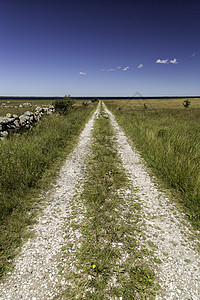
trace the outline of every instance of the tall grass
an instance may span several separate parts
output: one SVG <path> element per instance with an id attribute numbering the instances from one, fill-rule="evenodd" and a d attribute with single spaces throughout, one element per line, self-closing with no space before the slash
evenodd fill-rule
<path id="1" fill-rule="evenodd" d="M 119 104 L 110 101 L 106 104 L 115 114 L 120 124 L 127 134 L 133 141 L 135 145 L 154 172 L 164 182 L 178 195 L 180 200 L 184 205 L 186 213 L 196 227 L 200 227 L 200 125 L 200 108 L 186 109 L 182 108 L 178 109 L 154 109 L 147 110 L 139 108 L 135 109 L 133 101 L 132 108 L 129 104 L 128 110 L 125 105 L 119 109 Z"/>
<path id="2" fill-rule="evenodd" d="M 58 115 L 53 115 L 41 120 L 33 130 L 22 135 L 18 136 L 14 136 L 7 140 L 0 141 L 0 276 L 8 269 L 7 260 L 13 257 L 13 249 L 20 244 L 22 236 L 24 231 L 24 227 L 32 222 L 31 214 L 31 210 L 41 188 L 48 186 L 65 157 L 72 149 L 82 128 L 94 109 L 94 105 L 86 108 L 80 107 L 73 110 L 66 116 Z"/>

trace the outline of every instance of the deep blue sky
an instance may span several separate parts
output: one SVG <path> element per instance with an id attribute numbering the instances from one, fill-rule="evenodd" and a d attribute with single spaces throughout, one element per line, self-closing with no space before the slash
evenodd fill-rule
<path id="1" fill-rule="evenodd" d="M 40 95 L 49 96 L 70 94 L 74 96 L 133 96 L 138 90 L 143 96 L 200 95 L 200 1 L 187 0 L 186 2 L 177 0 L 159 1 L 142 0 L 138 1 L 116 0 L 99 1 L 79 0 L 60 1 L 26 0 L 0 0 L 0 95 Z"/>

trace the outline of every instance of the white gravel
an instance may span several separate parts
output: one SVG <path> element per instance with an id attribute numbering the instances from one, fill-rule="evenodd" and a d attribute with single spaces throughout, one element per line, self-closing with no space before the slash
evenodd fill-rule
<path id="1" fill-rule="evenodd" d="M 165 193 L 161 192 L 150 176 L 140 155 L 135 149 L 131 147 L 124 133 L 120 128 L 111 112 L 106 109 L 106 111 L 110 117 L 113 126 L 115 130 L 119 153 L 125 169 L 129 175 L 129 178 L 136 191 L 137 196 L 139 196 L 142 209 L 143 218 L 146 223 L 147 229 L 146 236 L 158 247 L 155 251 L 156 257 L 160 259 L 162 263 L 158 264 L 156 274 L 161 281 L 161 285 L 162 291 L 161 295 L 156 297 L 157 300 L 165 299 L 169 300 L 173 299 L 188 300 L 200 300 L 200 256 L 196 248 L 198 241 L 192 236 L 191 227 L 184 218 L 183 214 L 179 213 L 175 205 L 173 204 Z"/>
<path id="2" fill-rule="evenodd" d="M 70 235 L 66 231 L 66 220 L 71 218 L 71 202 L 74 202 L 73 197 L 84 173 L 85 160 L 88 155 L 89 147 L 91 140 L 91 133 L 96 115 L 97 115 L 99 108 L 98 108 L 86 125 L 79 138 L 78 144 L 68 157 L 60 172 L 57 182 L 47 198 L 45 206 L 38 218 L 38 223 L 34 225 L 33 230 L 35 234 L 34 238 L 30 238 L 22 247 L 21 252 L 16 258 L 14 262 L 15 268 L 4 280 L 0 285 L 0 300 L 6 300 L 11 299 L 15 300 L 22 299 L 30 299 L 35 300 L 40 299 L 51 299 L 59 294 L 58 284 L 65 287 L 65 280 L 60 271 L 59 264 L 63 264 L 62 253 L 62 248 L 65 244 L 65 234 Z"/>

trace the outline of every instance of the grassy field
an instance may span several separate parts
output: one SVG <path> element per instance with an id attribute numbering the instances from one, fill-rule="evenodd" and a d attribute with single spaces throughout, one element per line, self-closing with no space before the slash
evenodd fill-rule
<path id="1" fill-rule="evenodd" d="M 5 100 L 0 100 L 0 116 L 4 116 L 8 113 L 14 114 L 21 115 L 26 111 L 31 111 L 32 113 L 35 109 L 36 105 L 41 106 L 45 106 L 50 105 L 52 104 L 52 100 L 29 100 L 31 101 L 25 100 L 11 100 L 13 99 L 7 100 L 7 99 Z M 27 102 L 31 104 L 33 106 L 31 107 L 19 107 L 20 104 L 27 103 Z M 2 107 L 2 103 L 6 103 L 6 107 Z"/>
<path id="2" fill-rule="evenodd" d="M 184 110 L 184 106 L 183 106 L 182 102 L 188 98 L 183 99 L 179 98 L 174 98 L 166 99 L 162 98 L 164 99 L 142 99 L 122 100 L 106 100 L 106 102 L 115 107 L 120 108 L 126 107 L 127 109 L 142 110 L 144 109 L 144 104 L 146 104 L 148 110 L 163 110 L 168 109 L 166 110 L 172 109 L 174 110 L 179 109 Z M 200 98 L 192 98 L 194 99 L 190 99 L 191 103 L 189 109 L 195 109 L 199 108 L 200 110 Z"/>
<path id="3" fill-rule="evenodd" d="M 35 108 L 37 105 L 42 107 L 45 106 L 51 105 L 55 103 L 55 100 L 48 99 L 28 100 L 17 100 L 9 99 L 11 100 L 5 99 L 7 100 L 0 99 L 0 116 L 6 116 L 7 113 L 16 114 L 20 116 L 21 115 L 26 111 L 29 111 L 34 112 Z M 29 107 L 19 107 L 20 104 L 27 103 L 27 102 L 31 104 L 33 106 Z M 81 106 L 83 101 L 84 100 L 75 100 L 75 105 L 77 106 Z M 3 108 L 2 103 L 6 103 L 6 107 L 4 107 Z"/>
<path id="4" fill-rule="evenodd" d="M 114 113 L 119 123 L 125 131 L 128 137 L 131 138 L 134 144 L 158 178 L 168 186 L 175 194 L 184 208 L 187 215 L 192 222 L 194 226 L 200 228 L 200 99 L 190 99 L 192 105 L 188 108 L 184 108 L 182 104 L 183 99 L 149 99 L 141 100 L 137 99 L 135 100 L 108 100 L 104 102 L 110 110 Z"/>
<path id="5" fill-rule="evenodd" d="M 0 276 L 10 269 L 9 261 L 14 257 L 16 247 L 20 245 L 21 241 L 24 236 L 24 228 L 33 222 L 34 214 L 33 207 L 38 200 L 38 196 L 41 190 L 47 189 L 57 173 L 62 163 L 68 154 L 73 148 L 82 129 L 85 123 L 89 118 L 97 105 L 91 105 L 86 107 L 81 106 L 73 109 L 65 116 L 56 114 L 42 119 L 33 130 L 25 133 L 19 136 L 14 135 L 10 139 L 6 139 L 0 142 L 0 239 Z"/>

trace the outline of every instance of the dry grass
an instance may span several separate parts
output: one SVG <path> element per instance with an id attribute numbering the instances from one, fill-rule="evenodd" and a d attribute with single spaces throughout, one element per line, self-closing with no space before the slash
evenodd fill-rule
<path id="1" fill-rule="evenodd" d="M 111 106 L 118 107 L 126 107 L 126 109 L 130 108 L 139 110 L 144 109 L 144 104 L 146 104 L 149 110 L 150 109 L 158 110 L 163 109 L 185 109 L 181 102 L 188 98 L 182 99 L 184 98 L 179 98 L 175 99 L 172 98 L 168 99 L 142 99 L 122 100 L 106 100 L 106 103 L 110 104 Z M 190 99 L 191 103 L 191 108 L 200 108 L 200 98 L 194 98 Z"/>

